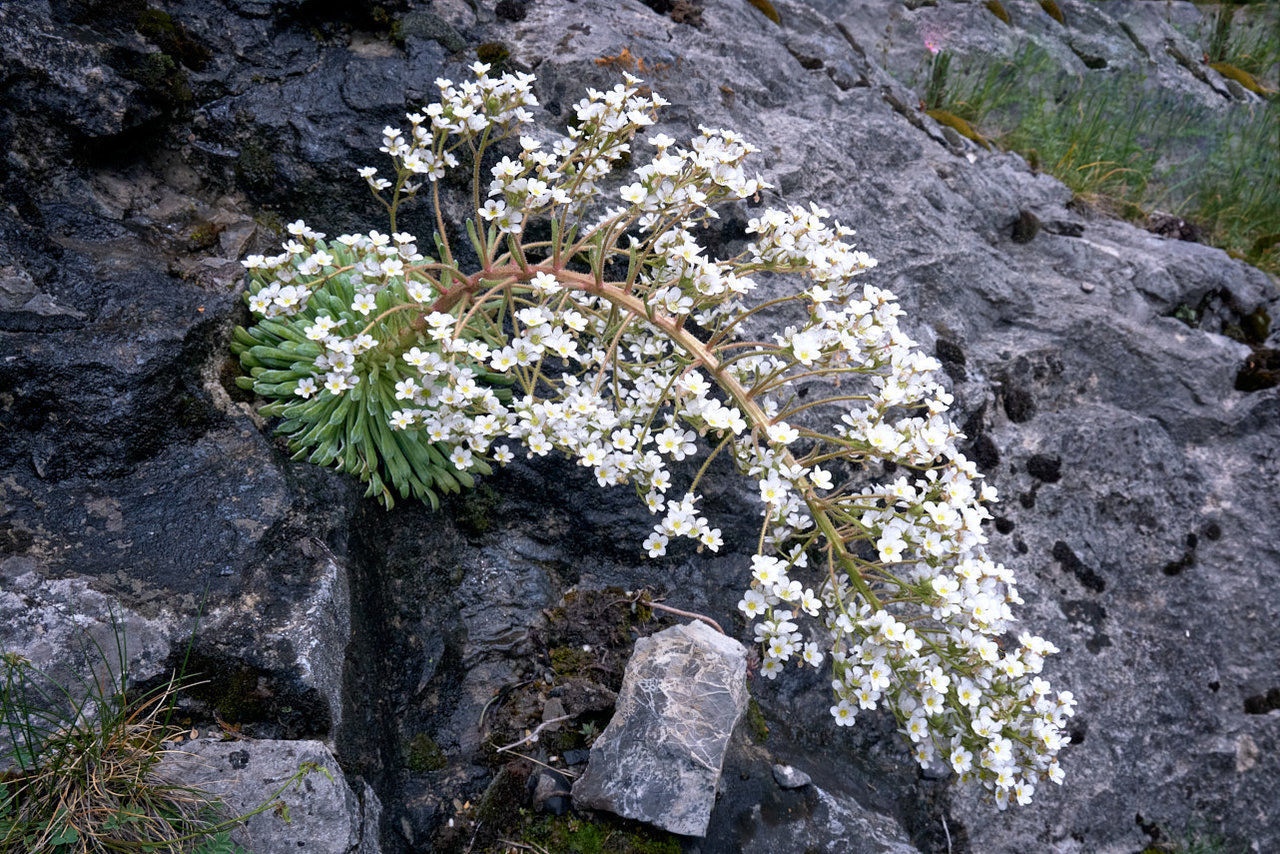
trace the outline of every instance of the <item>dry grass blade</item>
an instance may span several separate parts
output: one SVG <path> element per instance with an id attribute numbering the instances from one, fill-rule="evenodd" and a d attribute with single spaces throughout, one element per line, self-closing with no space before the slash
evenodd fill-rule
<path id="1" fill-rule="evenodd" d="M 156 770 L 170 742 L 184 730 L 167 721 L 182 682 L 176 675 L 158 689 L 131 700 L 125 666 L 124 642 L 117 629 L 117 661 L 113 661 L 91 640 L 93 665 L 107 676 L 79 680 L 78 689 L 60 683 L 16 656 L 4 656 L 3 692 L 0 696 L 0 730 L 8 739 L 0 742 L 0 758 L 12 766 L 0 779 L 0 853 L 38 851 L 59 854 L 148 850 L 193 851 L 220 823 L 218 812 L 206 792 L 162 779 Z"/>

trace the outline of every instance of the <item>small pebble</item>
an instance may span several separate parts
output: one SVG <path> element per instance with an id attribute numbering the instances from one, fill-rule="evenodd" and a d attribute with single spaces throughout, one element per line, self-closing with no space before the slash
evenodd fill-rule
<path id="1" fill-rule="evenodd" d="M 811 776 L 789 765 L 775 764 L 773 768 L 773 774 L 778 785 L 785 789 L 799 788 L 811 784 Z"/>
<path id="2" fill-rule="evenodd" d="M 1090 282 L 1082 282 L 1080 285 L 1082 291 L 1086 293 L 1092 293 L 1095 289 L 1096 286 Z"/>

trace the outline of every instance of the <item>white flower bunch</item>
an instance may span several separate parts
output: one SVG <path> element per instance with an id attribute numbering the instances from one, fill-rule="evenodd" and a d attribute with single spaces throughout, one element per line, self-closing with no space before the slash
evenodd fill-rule
<path id="1" fill-rule="evenodd" d="M 788 666 L 831 666 L 835 724 L 852 725 L 859 711 L 883 706 L 893 713 L 921 766 L 943 763 L 991 791 L 998 805 L 1029 802 L 1040 781 L 1062 782 L 1057 756 L 1075 703 L 1069 692 L 1054 692 L 1039 673 L 1055 646 L 1028 633 L 1014 635 L 1011 605 L 1021 603 L 1011 571 L 985 556 L 983 524 L 995 494 L 959 450 L 936 360 L 922 354 L 898 323 L 901 310 L 890 292 L 856 280 L 876 262 L 846 242 L 851 233 L 817 205 L 764 211 L 748 223 L 749 244 L 733 259 L 714 259 L 698 239 L 718 203 L 751 198 L 769 186 L 743 169 L 754 148 L 731 131 L 705 128 L 685 146 L 663 133 L 648 138 L 654 153 L 612 192 L 600 189 L 664 101 L 631 76 L 607 92 L 588 90 L 567 137 L 546 142 L 518 133 L 536 103 L 528 74 L 492 78 L 478 62 L 473 83 L 438 81 L 442 102 L 409 117 L 410 132 L 386 128 L 383 149 L 395 162 L 394 180 L 359 170 L 392 214 L 392 234 L 346 235 L 329 244 L 299 221 L 280 255 L 250 258 L 249 306 L 269 324 L 283 318 L 316 355 L 290 384 L 275 371 L 253 386 L 279 397 L 291 395 L 295 423 L 306 406 L 362 394 L 380 401 L 385 422 L 343 447 L 396 457 L 401 468 L 413 441 L 436 447 L 459 475 L 525 455 L 562 454 L 590 470 L 600 485 L 631 484 L 657 521 L 642 548 L 658 558 L 680 537 L 716 552 L 724 539 L 700 510 L 699 485 L 712 459 L 723 453 L 758 486 L 761 527 L 748 587 L 739 604 L 763 650 L 762 674 L 772 680 Z M 467 227 L 480 267 L 468 271 L 453 260 L 435 189 L 437 259 L 422 256 L 412 236 L 395 231 L 394 214 L 402 199 L 456 164 L 460 145 L 474 165 L 475 218 Z M 792 324 L 760 341 L 746 332 L 761 311 L 789 313 Z M 790 294 L 758 297 L 774 274 L 792 274 L 803 286 Z M 679 484 L 677 461 L 707 454 L 693 478 Z M 897 479 L 875 482 L 872 471 L 895 471 Z"/>

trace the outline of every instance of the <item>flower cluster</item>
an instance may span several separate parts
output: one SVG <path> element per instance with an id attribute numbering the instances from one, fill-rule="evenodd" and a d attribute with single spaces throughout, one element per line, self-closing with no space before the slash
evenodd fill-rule
<path id="1" fill-rule="evenodd" d="M 748 223 L 749 241 L 734 258 L 714 259 L 703 236 L 718 204 L 756 196 L 770 186 L 743 166 L 754 148 L 730 130 L 704 128 L 685 146 L 661 132 L 647 138 L 654 152 L 619 189 L 605 192 L 606 179 L 664 102 L 632 77 L 608 91 L 589 90 L 566 137 L 543 141 L 517 133 L 535 104 L 528 75 L 492 77 L 477 63 L 473 83 L 438 81 L 442 101 L 409 119 L 411 130 L 385 129 L 383 150 L 396 162 L 394 181 L 360 170 L 393 216 L 392 234 L 345 235 L 330 243 L 299 221 L 280 255 L 250 257 L 249 307 L 294 345 L 245 351 L 295 372 L 256 368 L 254 389 L 293 402 L 282 410 L 300 445 L 332 437 L 336 416 L 316 427 L 323 406 L 359 396 L 383 419 L 343 446 L 364 468 L 408 494 L 446 462 L 458 477 L 524 455 L 561 454 L 590 470 L 600 485 L 631 484 L 656 521 L 642 547 L 660 557 L 681 537 L 715 552 L 724 538 L 700 510 L 699 484 L 711 459 L 723 453 L 758 486 L 761 526 L 747 589 L 739 605 L 763 651 L 762 674 L 771 680 L 790 666 L 831 666 L 835 724 L 851 725 L 861 710 L 888 708 L 923 766 L 942 763 L 991 790 L 998 804 L 1027 803 L 1041 780 L 1062 781 L 1057 757 L 1075 701 L 1039 676 L 1053 644 L 1013 628 L 1012 606 L 1021 602 L 1011 571 L 986 557 L 983 526 L 996 495 L 959 450 L 937 361 L 922 354 L 897 321 L 902 313 L 893 294 L 857 279 L 876 262 L 846 241 L 853 234 L 817 205 L 763 211 Z M 437 259 L 419 254 L 414 238 L 393 228 L 398 202 L 455 164 L 457 147 L 466 145 L 474 170 L 476 219 L 467 226 L 479 269 L 460 268 L 446 236 L 436 235 Z M 782 331 L 760 332 L 759 311 L 791 313 Z M 803 289 L 781 294 L 769 274 L 794 274 Z M 680 464 L 711 450 L 692 479 Z M 879 482 L 866 475 L 883 467 L 899 474 Z M 313 460 L 331 462 L 330 451 L 313 451 Z"/>

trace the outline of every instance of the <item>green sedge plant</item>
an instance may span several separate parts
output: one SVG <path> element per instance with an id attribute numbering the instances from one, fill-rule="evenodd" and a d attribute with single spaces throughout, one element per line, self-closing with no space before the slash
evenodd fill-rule
<path id="1" fill-rule="evenodd" d="M 90 671 L 65 684 L 33 666 L 30 661 L 11 651 L 0 656 L 3 679 L 0 696 L 0 808 L 0 852 L 48 852 L 56 854 L 150 850 L 214 852 L 235 851 L 228 838 L 230 825 L 221 819 L 216 803 L 198 789 L 166 781 L 157 773 L 168 743 L 180 730 L 167 722 L 181 680 L 176 678 L 138 697 L 130 690 L 124 668 L 126 657 L 123 634 L 117 629 L 115 657 L 90 638 L 85 645 Z"/>
<path id="2" fill-rule="evenodd" d="M 763 651 L 761 673 L 770 680 L 795 667 L 830 667 L 835 725 L 852 725 L 861 710 L 889 709 L 921 765 L 941 763 L 988 790 L 1000 806 L 1030 801 L 1038 783 L 1064 778 L 1057 759 L 1076 700 L 1038 675 L 1054 645 L 1028 633 L 1013 635 L 1012 606 L 1021 603 L 1012 572 L 986 555 L 983 524 L 996 494 L 959 450 L 937 361 L 921 352 L 897 322 L 902 313 L 892 293 L 858 280 L 876 262 L 847 242 L 852 233 L 815 204 L 761 210 L 749 220 L 746 243 L 727 259 L 713 258 L 705 237 L 723 205 L 744 204 L 770 188 L 744 166 L 754 147 L 730 130 L 703 128 L 686 144 L 648 130 L 664 100 L 631 75 L 608 91 L 586 90 L 564 136 L 532 130 L 533 77 L 522 73 L 493 76 L 478 62 L 471 81 L 437 80 L 441 99 L 381 134 L 394 168 L 385 176 L 369 166 L 359 172 L 390 213 L 390 230 L 328 238 L 298 220 L 280 254 L 246 258 L 248 306 L 279 344 L 268 354 L 253 328 L 236 335 L 253 383 L 302 454 L 368 478 L 374 494 L 418 495 L 447 475 L 455 483 L 516 457 L 556 454 L 588 469 L 601 486 L 629 484 L 656 520 L 641 548 L 656 559 L 681 539 L 716 552 L 724 538 L 701 511 L 700 487 L 713 459 L 726 459 L 755 486 L 760 523 L 739 606 Z M 440 179 L 464 162 L 471 178 L 473 217 L 465 223 L 470 252 L 451 245 L 442 209 Z M 395 223 L 399 205 L 423 194 L 431 200 L 437 228 L 430 257 Z M 643 130 L 649 148 L 633 144 Z"/>
<path id="3" fill-rule="evenodd" d="M 275 808 L 280 794 L 315 768 L 302 768 L 253 812 L 229 818 L 217 799 L 198 787 L 168 778 L 162 765 L 166 757 L 181 751 L 180 743 L 190 736 L 190 728 L 172 722 L 178 692 L 196 683 L 177 673 L 154 689 L 134 692 L 126 670 L 128 655 L 123 628 L 114 626 L 115 649 L 109 651 L 87 632 L 82 639 L 83 668 L 66 681 L 38 668 L 17 652 L 0 653 L 0 854 L 98 854 L 147 851 L 199 854 L 248 854 L 232 840 L 232 832 L 251 816 Z"/>
<path id="4" fill-rule="evenodd" d="M 957 60 L 934 37 L 924 42 L 929 54 L 919 86 L 927 114 L 987 148 L 994 143 L 1022 154 L 1035 166 L 1059 179 L 1081 197 L 1138 219 L 1157 209 L 1182 216 L 1202 227 L 1207 241 L 1264 270 L 1280 273 L 1280 117 L 1280 102 L 1274 97 L 1209 107 L 1192 98 L 1156 90 L 1140 75 L 1065 74 L 1044 49 L 1029 41 L 1007 60 L 993 63 L 985 59 L 977 66 Z M 1275 79 L 1280 38 L 1258 34 L 1245 49 L 1260 79 Z"/>

